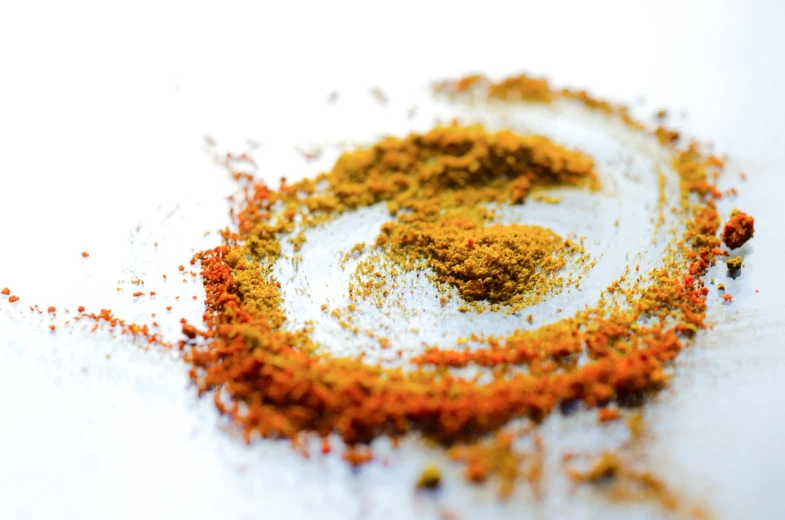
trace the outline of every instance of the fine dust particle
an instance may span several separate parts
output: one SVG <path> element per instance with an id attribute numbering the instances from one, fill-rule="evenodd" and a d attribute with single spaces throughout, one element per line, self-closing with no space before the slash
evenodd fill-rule
<path id="1" fill-rule="evenodd" d="M 387 95 L 380 87 L 374 87 L 371 89 L 371 93 L 375 100 L 380 104 L 386 105 L 390 101 Z"/>

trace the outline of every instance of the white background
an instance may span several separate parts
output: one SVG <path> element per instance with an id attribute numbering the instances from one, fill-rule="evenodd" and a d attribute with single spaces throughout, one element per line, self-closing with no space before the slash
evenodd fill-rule
<path id="1" fill-rule="evenodd" d="M 724 518 L 784 518 L 785 416 L 785 309 L 781 300 L 784 210 L 785 114 L 782 87 L 785 76 L 785 5 L 775 0 L 754 2 L 497 2 L 283 3 L 214 3 L 3 2 L 0 6 L 0 283 L 23 298 L 16 307 L 0 301 L 0 516 L 7 518 L 295 518 L 436 517 L 440 506 L 410 493 L 421 459 L 393 458 L 390 469 L 375 465 L 356 477 L 337 460 L 306 462 L 280 444 L 263 443 L 248 449 L 219 430 L 210 403 L 196 400 L 175 357 L 63 327 L 53 336 L 46 331 L 47 317 L 30 317 L 27 304 L 57 305 L 59 322 L 67 319 L 62 308 L 109 306 L 122 316 L 146 321 L 181 293 L 175 316 L 199 320 L 198 282 L 181 283 L 175 268 L 197 248 L 215 243 L 201 235 L 226 223 L 224 197 L 232 187 L 202 155 L 202 135 L 210 134 L 229 144 L 251 137 L 266 145 L 309 138 L 311 124 L 324 128 L 330 121 L 313 121 L 309 108 L 333 90 L 366 92 L 371 84 L 390 89 L 477 70 L 500 75 L 524 70 L 550 77 L 557 84 L 589 87 L 596 95 L 630 103 L 645 97 L 645 114 L 663 106 L 688 114 L 681 126 L 732 156 L 750 174 L 736 203 L 756 215 L 756 233 L 736 302 L 712 314 L 719 324 L 682 358 L 672 387 L 651 407 L 652 451 L 676 483 L 707 502 L 715 513 Z M 491 494 L 457 489 L 462 519 L 491 514 L 513 517 L 544 515 L 538 508 L 517 504 L 495 505 Z M 154 302 L 132 303 L 127 282 L 140 275 L 159 295 Z M 585 507 L 561 512 L 570 517 L 603 518 L 603 501 L 586 500 Z M 646 507 L 621 511 L 622 517 L 658 515 Z M 172 332 L 177 319 L 162 320 Z"/>

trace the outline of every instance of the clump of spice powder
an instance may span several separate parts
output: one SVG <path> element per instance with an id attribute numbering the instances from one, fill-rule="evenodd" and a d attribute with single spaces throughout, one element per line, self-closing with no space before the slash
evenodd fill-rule
<path id="1" fill-rule="evenodd" d="M 731 249 L 736 249 L 740 247 L 753 237 L 754 231 L 754 219 L 749 215 L 734 208 L 729 221 L 725 225 L 722 232 L 722 241 Z"/>

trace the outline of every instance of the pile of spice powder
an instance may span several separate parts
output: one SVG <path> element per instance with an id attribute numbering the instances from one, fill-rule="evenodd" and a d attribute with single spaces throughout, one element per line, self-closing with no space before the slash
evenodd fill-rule
<path id="1" fill-rule="evenodd" d="M 281 240 L 294 235 L 295 246 L 303 244 L 305 231 L 358 208 L 385 202 L 392 219 L 380 228 L 374 247 L 405 269 L 429 269 L 434 282 L 456 288 L 464 300 L 527 304 L 526 295 L 545 296 L 554 287 L 547 282 L 578 249 L 548 230 L 534 226 L 491 224 L 492 215 L 481 203 L 522 204 L 534 187 L 564 185 L 595 189 L 599 185 L 592 158 L 538 136 L 522 136 L 509 131 L 489 132 L 481 126 L 448 125 L 401 138 L 389 137 L 369 147 L 344 153 L 329 172 L 276 190 L 246 174 L 235 174 L 245 193 L 233 213 L 235 227 L 223 231 L 224 244 L 197 254 L 207 298 L 202 331 L 189 330 L 183 345 L 199 393 L 212 392 L 215 405 L 241 427 L 247 440 L 259 437 L 297 439 L 309 433 L 323 437 L 336 433 L 351 448 L 346 460 L 359 465 L 373 456 L 364 446 L 383 434 L 396 438 L 415 432 L 446 446 L 478 446 L 455 456 L 469 462 L 467 478 L 480 482 L 496 469 L 508 483 L 522 473 L 497 456 L 485 458 L 477 442 L 485 433 L 498 435 L 491 453 L 509 453 L 510 441 L 499 432 L 513 419 L 527 418 L 536 423 L 566 404 L 581 403 L 588 408 L 635 402 L 667 384 L 666 368 L 705 324 L 709 290 L 702 276 L 724 251 L 718 233 L 721 223 L 714 199 L 721 197 L 713 182 L 723 162 L 702 152 L 699 143 L 679 144 L 678 134 L 660 127 L 651 130 L 631 119 L 626 109 L 571 90 L 552 90 L 546 81 L 521 76 L 494 83 L 478 75 L 438 84 L 437 94 L 478 96 L 512 102 L 550 103 L 563 98 L 622 121 L 635 131 L 649 133 L 669 149 L 681 186 L 681 216 L 686 232 L 656 267 L 633 281 L 622 275 L 593 306 L 533 330 L 520 330 L 474 349 L 430 347 L 404 368 L 381 367 L 358 357 L 334 357 L 320 348 L 307 330 L 285 330 L 281 286 L 271 272 L 282 253 Z M 753 217 L 736 215 L 729 232 L 736 248 L 752 236 Z M 491 380 L 457 377 L 448 369 L 468 366 L 492 368 Z M 536 463 L 524 472 L 535 480 L 540 468 Z"/>

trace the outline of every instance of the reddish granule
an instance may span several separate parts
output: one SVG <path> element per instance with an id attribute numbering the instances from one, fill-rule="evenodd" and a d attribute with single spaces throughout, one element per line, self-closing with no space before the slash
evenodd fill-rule
<path id="1" fill-rule="evenodd" d="M 0 294 L 8 296 L 9 294 L 10 296 L 10 289 L 6 287 L 7 288 L 3 288 L 1 292 L 0 290 Z"/>
<path id="2" fill-rule="evenodd" d="M 135 292 L 131 295 L 134 297 L 139 297 L 144 296 L 145 293 L 140 291 L 141 292 Z"/>
<path id="3" fill-rule="evenodd" d="M 91 255 L 87 252 L 82 252 L 81 255 L 83 258 L 86 258 L 90 256 Z"/>
<path id="4" fill-rule="evenodd" d="M 84 306 L 79 306 L 77 309 L 77 311 L 81 313 L 84 312 L 85 308 Z"/>
<path id="5" fill-rule="evenodd" d="M 113 315 L 110 309 L 103 309 L 98 313 L 84 314 L 76 317 L 75 320 L 80 321 L 84 319 L 90 319 L 96 322 L 92 330 L 95 331 L 101 322 L 108 324 L 112 328 L 119 327 L 122 334 L 142 338 L 149 345 L 156 345 L 170 348 L 171 344 L 163 342 L 159 334 L 151 332 L 148 325 L 140 325 L 136 323 L 130 323 Z"/>
<path id="6" fill-rule="evenodd" d="M 182 327 L 182 331 L 184 335 L 191 339 L 195 338 L 197 335 L 197 329 L 192 325 L 185 323 Z"/>
<path id="7" fill-rule="evenodd" d="M 14 295 L 15 296 L 10 296 L 8 300 L 11 303 L 15 303 L 13 302 L 19 301 L 20 298 L 19 297 Z"/>
<path id="8" fill-rule="evenodd" d="M 754 218 L 747 214 L 738 210 L 733 210 L 731 217 L 725 225 L 723 229 L 722 236 L 723 241 L 730 249 L 735 249 L 740 247 L 754 236 Z"/>
<path id="9" fill-rule="evenodd" d="M 51 314 L 57 313 L 56 312 L 56 307 L 52 306 L 50 306 L 47 308 L 47 312 Z"/>
<path id="10" fill-rule="evenodd" d="M 352 448 L 348 448 L 344 453 L 342 457 L 348 463 L 355 467 L 363 465 L 371 461 L 373 457 L 371 450 L 367 448 L 354 447 Z"/>
<path id="11" fill-rule="evenodd" d="M 599 409 L 598 414 L 598 420 L 601 422 L 607 422 L 616 420 L 621 417 L 620 409 L 607 407 Z"/>
<path id="12" fill-rule="evenodd" d="M 722 296 L 722 298 L 724 301 L 729 302 L 733 300 L 733 296 L 729 293 L 726 294 Z"/>

